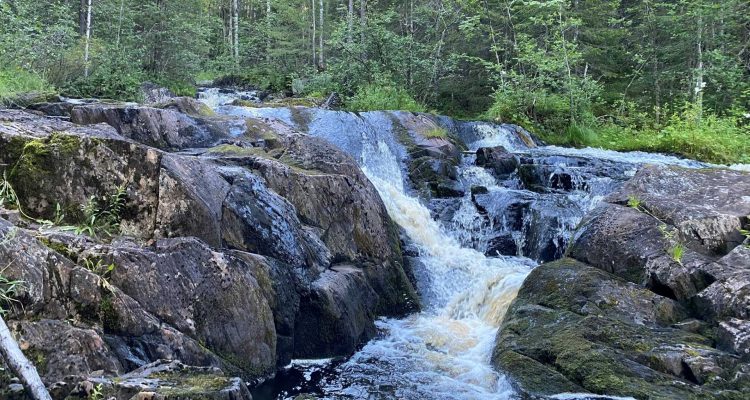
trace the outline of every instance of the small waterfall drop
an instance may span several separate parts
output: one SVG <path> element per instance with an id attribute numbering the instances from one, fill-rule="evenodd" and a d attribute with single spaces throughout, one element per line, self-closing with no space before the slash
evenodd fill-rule
<path id="1" fill-rule="evenodd" d="M 457 170 L 464 196 L 449 200 L 453 211 L 446 217 L 436 218 L 435 208 L 419 199 L 410 187 L 406 174 L 407 150 L 399 141 L 404 126 L 393 123 L 407 114 L 400 112 L 378 112 L 354 113 L 313 109 L 236 107 L 205 99 L 222 114 L 239 117 L 276 119 L 307 133 L 326 139 L 354 157 L 379 193 L 391 217 L 402 229 L 410 243 L 405 255 L 412 267 L 423 304 L 423 311 L 402 319 L 382 319 L 376 322 L 381 334 L 346 361 L 330 361 L 323 367 L 314 362 L 298 360 L 290 368 L 305 371 L 304 380 L 316 380 L 316 397 L 330 399 L 516 399 L 516 394 L 504 377 L 489 365 L 497 329 L 527 274 L 537 263 L 522 255 L 540 259 L 540 248 L 551 247 L 550 254 L 559 257 L 567 244 L 566 240 L 586 213 L 636 171 L 638 165 L 646 162 L 698 167 L 705 165 L 668 156 L 643 153 L 621 153 L 595 149 L 578 150 L 536 145 L 532 137 L 517 127 L 480 122 L 457 122 L 444 117 L 436 117 L 440 124 L 461 138 L 473 152 L 482 147 L 503 146 L 528 167 L 523 177 L 520 170 L 503 180 L 475 165 L 474 155 L 465 155 Z M 506 234 L 517 251 L 516 256 L 502 256 L 488 251 L 498 232 Z M 528 232 L 542 225 L 548 230 Z M 530 190 L 530 184 L 538 184 L 541 189 Z M 527 249 L 538 250 L 533 255 Z"/>

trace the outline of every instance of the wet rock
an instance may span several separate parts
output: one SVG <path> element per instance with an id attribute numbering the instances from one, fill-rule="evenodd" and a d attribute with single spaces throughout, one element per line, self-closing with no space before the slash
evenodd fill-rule
<path id="1" fill-rule="evenodd" d="M 143 97 L 143 101 L 148 104 L 159 103 L 163 102 L 175 97 L 174 93 L 168 89 L 153 83 L 149 82 L 145 82 L 140 86 L 140 91 Z"/>
<path id="2" fill-rule="evenodd" d="M 112 272 L 109 281 L 138 303 L 148 312 L 199 342 L 209 349 L 243 370 L 249 375 L 261 375 L 271 372 L 275 366 L 275 332 L 271 310 L 257 281 L 251 273 L 255 268 L 248 266 L 244 260 L 212 251 L 204 244 L 194 239 L 168 239 L 157 242 L 155 252 L 139 248 L 125 247 L 95 249 L 98 256 L 112 261 L 116 267 Z"/>
<path id="3" fill-rule="evenodd" d="M 719 323 L 718 334 L 718 339 L 720 347 L 740 355 L 745 361 L 750 360 L 750 321 L 733 318 Z"/>
<path id="4" fill-rule="evenodd" d="M 379 315 L 398 316 L 418 309 L 417 296 L 404 268 L 398 233 L 375 189 L 351 158 L 323 140 L 303 135 L 280 123 L 242 120 L 239 137 L 230 123 L 219 126 L 220 146 L 172 153 L 151 146 L 169 150 L 208 143 L 199 131 L 180 131 L 180 124 L 199 124 L 208 117 L 184 114 L 201 112 L 193 102 L 177 98 L 161 105 L 170 109 L 96 104 L 75 107 L 76 121 L 103 124 L 81 125 L 18 111 L 0 111 L 0 168 L 7 169 L 26 213 L 52 219 L 58 201 L 66 214 L 65 223 L 79 224 L 77 210 L 92 196 L 101 196 L 124 184 L 128 191 L 120 232 L 128 237 L 86 238 L 48 228 L 36 238 L 20 228 L 17 240 L 0 249 L 0 263 L 15 260 L 6 275 L 29 283 L 17 296 L 24 309 L 14 310 L 8 321 L 35 334 L 27 341 L 57 366 L 72 362 L 71 376 L 77 379 L 97 372 L 90 369 L 109 359 L 113 364 L 97 367 L 106 375 L 122 374 L 160 359 L 179 360 L 189 365 L 220 367 L 249 379 L 265 376 L 294 356 L 319 357 L 348 354 L 375 334 L 373 320 Z M 34 331 L 41 320 L 60 325 L 56 332 L 78 338 L 84 344 L 65 353 L 67 342 Z M 44 379 L 62 396 L 75 385 L 58 376 L 61 366 L 54 372 L 43 370 Z M 13 222 L 36 229 L 36 221 L 24 221 L 17 212 Z M 16 228 L 8 222 L 0 221 L 5 234 Z"/>
<path id="5" fill-rule="evenodd" d="M 62 101 L 61 102 L 39 103 L 29 105 L 27 108 L 28 109 L 40 112 L 48 116 L 55 117 L 62 117 L 69 118 L 72 111 L 72 109 L 77 105 L 74 103 Z"/>
<path id="6" fill-rule="evenodd" d="M 80 384 L 70 399 L 89 398 L 94 388 L 98 389 L 105 398 L 113 398 L 118 400 L 252 400 L 249 390 L 243 382 L 238 378 L 227 377 L 219 368 L 204 368 L 187 366 L 175 361 L 158 361 L 116 378 L 92 377 Z"/>
<path id="7" fill-rule="evenodd" d="M 163 109 L 175 111 L 196 117 L 209 117 L 215 114 L 213 110 L 204 103 L 189 97 L 172 97 L 158 102 L 155 106 Z"/>
<path id="8" fill-rule="evenodd" d="M 507 255 L 514 256 L 518 254 L 518 246 L 516 241 L 512 234 L 508 233 L 503 235 L 497 236 L 491 239 L 485 252 L 486 256 L 492 256 Z"/>
<path id="9" fill-rule="evenodd" d="M 75 107 L 71 114 L 71 121 L 77 124 L 87 125 L 102 123 L 106 123 L 117 129 L 118 133 L 125 137 L 146 145 L 162 149 L 173 150 L 195 147 L 209 147 L 221 139 L 229 136 L 229 127 L 233 126 L 234 122 L 223 118 L 193 117 L 171 109 L 163 109 L 124 104 L 93 104 Z M 243 126 L 242 121 L 237 122 Z"/>
<path id="10" fill-rule="evenodd" d="M 426 114 L 417 114 L 405 112 L 394 112 L 392 116 L 395 128 L 398 132 L 399 141 L 406 147 L 409 155 L 407 168 L 410 181 L 426 198 L 437 197 L 456 197 L 460 195 L 456 182 L 457 177 L 456 168 L 460 164 L 462 144 L 451 136 L 448 129 L 437 119 Z"/>
<path id="11" fill-rule="evenodd" d="M 750 179 L 747 174 L 722 170 L 688 170 L 671 167 L 647 166 L 584 219 L 575 234 L 568 255 L 587 264 L 567 259 L 538 267 L 526 280 L 500 330 L 493 359 L 496 366 L 507 369 L 523 390 L 543 394 L 565 389 L 574 383 L 593 393 L 617 394 L 643 398 L 653 396 L 669 398 L 742 398 L 750 388 L 746 373 L 748 327 L 747 323 L 749 251 L 735 238 L 746 221 L 744 215 L 750 211 L 746 192 Z M 510 360 L 507 351 L 535 360 L 534 368 L 548 368 L 547 376 L 557 377 L 548 385 L 521 377 Z M 559 373 L 569 382 L 559 383 Z"/>
<path id="12" fill-rule="evenodd" d="M 35 366 L 45 382 L 51 383 L 61 380 L 69 375 L 84 376 L 94 371 L 104 371 L 110 374 L 118 374 L 123 372 L 123 368 L 100 335 L 94 329 L 84 329 L 75 327 L 66 321 L 42 319 L 38 321 L 28 321 L 10 322 L 9 327 L 16 337 L 20 347 L 24 353 Z"/>
<path id="13" fill-rule="evenodd" d="M 222 247 L 222 211 L 224 202 L 229 192 L 231 185 L 220 173 L 215 164 L 207 160 L 171 155 L 165 155 L 162 160 L 159 178 L 159 199 L 156 217 L 156 237 L 173 237 L 192 236 L 197 237 L 214 247 Z"/>
<path id="14" fill-rule="evenodd" d="M 476 165 L 490 169 L 497 178 L 502 178 L 514 172 L 518 166 L 518 161 L 516 156 L 506 150 L 505 148 L 498 146 L 499 147 L 485 148 L 480 148 L 476 153 Z"/>
<path id="15" fill-rule="evenodd" d="M 374 336 L 375 328 L 370 314 L 374 308 L 377 296 L 373 289 L 369 286 L 362 270 L 348 265 L 338 265 L 323 273 L 313 284 L 309 295 L 303 296 L 295 329 L 294 357 L 300 358 L 343 356 L 348 354 L 360 344 Z"/>
<path id="16" fill-rule="evenodd" d="M 710 281 L 701 271 L 701 266 L 709 264 L 711 260 L 688 249 L 679 262 L 667 253 L 676 245 L 666 238 L 663 232 L 668 228 L 652 216 L 629 207 L 604 203 L 585 218 L 568 253 L 573 257 L 624 278 L 632 282 L 648 286 L 657 293 L 680 300 L 687 300 L 709 285 Z"/>
<path id="17" fill-rule="evenodd" d="M 674 226 L 679 230 L 683 240 L 695 250 L 710 256 L 727 254 L 744 240 L 738 231 L 747 220 L 750 210 L 750 179 L 746 172 L 723 169 L 706 169 L 696 170 L 673 167 L 646 166 L 619 191 L 611 196 L 608 201 L 614 203 L 624 204 L 632 197 L 638 198 L 645 208 L 667 223 Z"/>
<path id="18" fill-rule="evenodd" d="M 506 372 L 523 392 L 535 395 L 549 395 L 572 390 L 604 394 L 647 398 L 654 396 L 669 398 L 717 398 L 721 395 L 739 396 L 745 385 L 732 381 L 742 366 L 734 355 L 710 348 L 711 339 L 667 326 L 686 317 L 687 310 L 676 302 L 590 266 L 567 259 L 536 267 L 529 275 L 499 330 L 492 364 Z M 538 373 L 551 379 L 538 379 Z M 528 371 L 536 371 L 537 375 L 529 376 Z"/>
<path id="19" fill-rule="evenodd" d="M 126 188 L 127 200 L 122 215 L 121 229 L 123 233 L 139 237 L 149 237 L 153 232 L 158 192 L 159 166 L 162 153 L 157 150 L 145 147 L 119 137 L 113 130 L 99 126 L 84 128 L 62 121 L 38 120 L 27 122 L 28 115 L 3 112 L 6 123 L 0 126 L 0 142 L 5 141 L 8 145 L 3 147 L 3 162 L 8 165 L 7 175 L 27 213 L 35 217 L 54 220 L 58 204 L 70 223 L 76 223 L 82 220 L 81 208 L 93 196 L 111 195 L 121 186 Z M 31 129 L 38 137 L 25 135 Z M 20 131 L 13 126 L 24 126 Z"/>

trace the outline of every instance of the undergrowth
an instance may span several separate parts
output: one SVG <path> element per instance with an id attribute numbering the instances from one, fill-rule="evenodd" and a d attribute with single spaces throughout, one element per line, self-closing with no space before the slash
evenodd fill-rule
<path id="1" fill-rule="evenodd" d="M 12 68 L 4 69 L 0 68 L 0 105 L 9 106 L 19 94 L 32 92 L 41 93 L 53 92 L 54 88 L 44 79 L 38 75 L 19 68 Z"/>
<path id="2" fill-rule="evenodd" d="M 415 100 L 406 90 L 397 88 L 391 86 L 369 85 L 362 88 L 352 97 L 346 100 L 346 109 L 353 111 L 401 110 L 415 112 L 425 112 L 426 108 Z"/>

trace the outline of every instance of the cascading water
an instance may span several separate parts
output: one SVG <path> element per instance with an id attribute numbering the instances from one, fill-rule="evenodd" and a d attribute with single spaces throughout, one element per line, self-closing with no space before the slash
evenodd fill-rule
<path id="1" fill-rule="evenodd" d="M 442 117 L 439 122 L 467 142 L 471 150 L 500 145 L 522 157 L 528 157 L 541 186 L 567 185 L 566 190 L 527 190 L 519 177 L 514 175 L 502 182 L 475 164 L 473 156 L 466 156 L 458 169 L 458 178 L 465 195 L 456 199 L 450 216 L 436 220 L 434 207 L 427 207 L 411 190 L 404 172 L 407 152 L 400 142 L 394 124 L 405 112 L 372 112 L 357 114 L 336 111 L 306 110 L 283 108 L 250 108 L 223 106 L 212 99 L 204 99 L 221 113 L 238 117 L 273 118 L 330 141 L 354 157 L 378 191 L 391 217 L 403 230 L 410 242 L 409 261 L 413 267 L 423 304 L 423 312 L 403 319 L 386 319 L 376 322 L 381 334 L 345 362 L 314 363 L 298 361 L 289 369 L 304 372 L 298 385 L 287 389 L 291 399 L 297 393 L 311 393 L 320 398 L 385 399 L 506 399 L 515 397 L 514 391 L 501 374 L 493 370 L 489 363 L 497 328 L 524 279 L 535 263 L 528 258 L 486 255 L 493 233 L 508 233 L 522 255 L 526 249 L 538 248 L 551 241 L 558 251 L 585 213 L 635 171 L 636 166 L 643 162 L 651 162 L 699 166 L 694 163 L 667 156 L 609 152 L 591 149 L 580 151 L 548 147 L 534 148 L 530 137 L 510 132 L 510 128 L 487 123 L 459 123 Z M 523 231 L 540 221 L 556 221 L 551 234 Z M 593 175 L 577 157 L 603 159 L 597 166 L 605 172 Z M 528 208 L 513 217 L 507 212 L 519 204 L 529 204 Z M 476 187 L 482 187 L 485 198 L 473 193 Z M 313 380 L 313 387 L 301 388 Z"/>
<path id="2" fill-rule="evenodd" d="M 311 134 L 326 138 L 354 156 L 378 191 L 392 218 L 403 229 L 417 251 L 414 274 L 424 278 L 418 283 L 425 311 L 401 320 L 381 320 L 377 324 L 383 335 L 369 343 L 348 361 L 337 368 L 337 381 L 324 388 L 326 397 L 423 399 L 428 398 L 459 399 L 507 399 L 513 392 L 503 378 L 490 367 L 489 360 L 496 331 L 505 312 L 530 269 L 530 263 L 510 258 L 489 258 L 474 249 L 464 247 L 431 217 L 431 211 L 417 198 L 410 195 L 403 172 L 403 162 L 407 152 L 395 138 L 392 115 L 384 112 L 365 113 L 360 117 L 346 112 L 323 112 L 311 120 L 306 130 Z M 286 109 L 253 109 L 224 107 L 221 111 L 238 116 L 272 117 L 294 125 L 293 115 Z"/>

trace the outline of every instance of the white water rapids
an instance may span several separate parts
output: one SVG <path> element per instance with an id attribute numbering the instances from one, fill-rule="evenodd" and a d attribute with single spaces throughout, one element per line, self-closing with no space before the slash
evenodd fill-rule
<path id="1" fill-rule="evenodd" d="M 460 219 L 461 229 L 447 227 L 434 220 L 429 209 L 411 192 L 404 175 L 405 148 L 396 140 L 397 135 L 392 126 L 399 114 L 382 112 L 357 114 L 310 109 L 309 120 L 302 127 L 289 108 L 249 108 L 224 106 L 213 99 L 203 99 L 221 113 L 238 117 L 275 118 L 315 136 L 325 138 L 354 157 L 379 193 L 391 217 L 404 231 L 417 253 L 413 267 L 423 304 L 423 311 L 403 319 L 384 319 L 376 322 L 381 333 L 345 362 L 335 368 L 336 378 L 323 382 L 323 398 L 338 399 L 505 399 L 516 398 L 516 394 L 504 376 L 491 368 L 490 359 L 497 330 L 505 313 L 534 264 L 528 259 L 513 257 L 487 257 L 481 252 L 462 244 L 462 229 L 482 229 L 476 222 L 478 215 L 468 196 L 453 220 Z M 610 152 L 588 149 L 582 151 L 547 147 L 534 151 L 602 158 L 636 165 L 645 161 L 690 166 L 690 162 L 667 156 Z M 469 147 L 505 145 L 511 151 L 516 149 L 507 131 L 480 126 L 474 128 L 479 134 Z M 458 173 L 469 187 L 475 184 L 494 190 L 503 190 L 483 168 L 463 164 Z M 589 190 L 588 198 L 573 199 L 585 209 L 591 208 L 602 196 Z M 297 367 L 308 368 L 310 363 L 298 362 Z"/>

